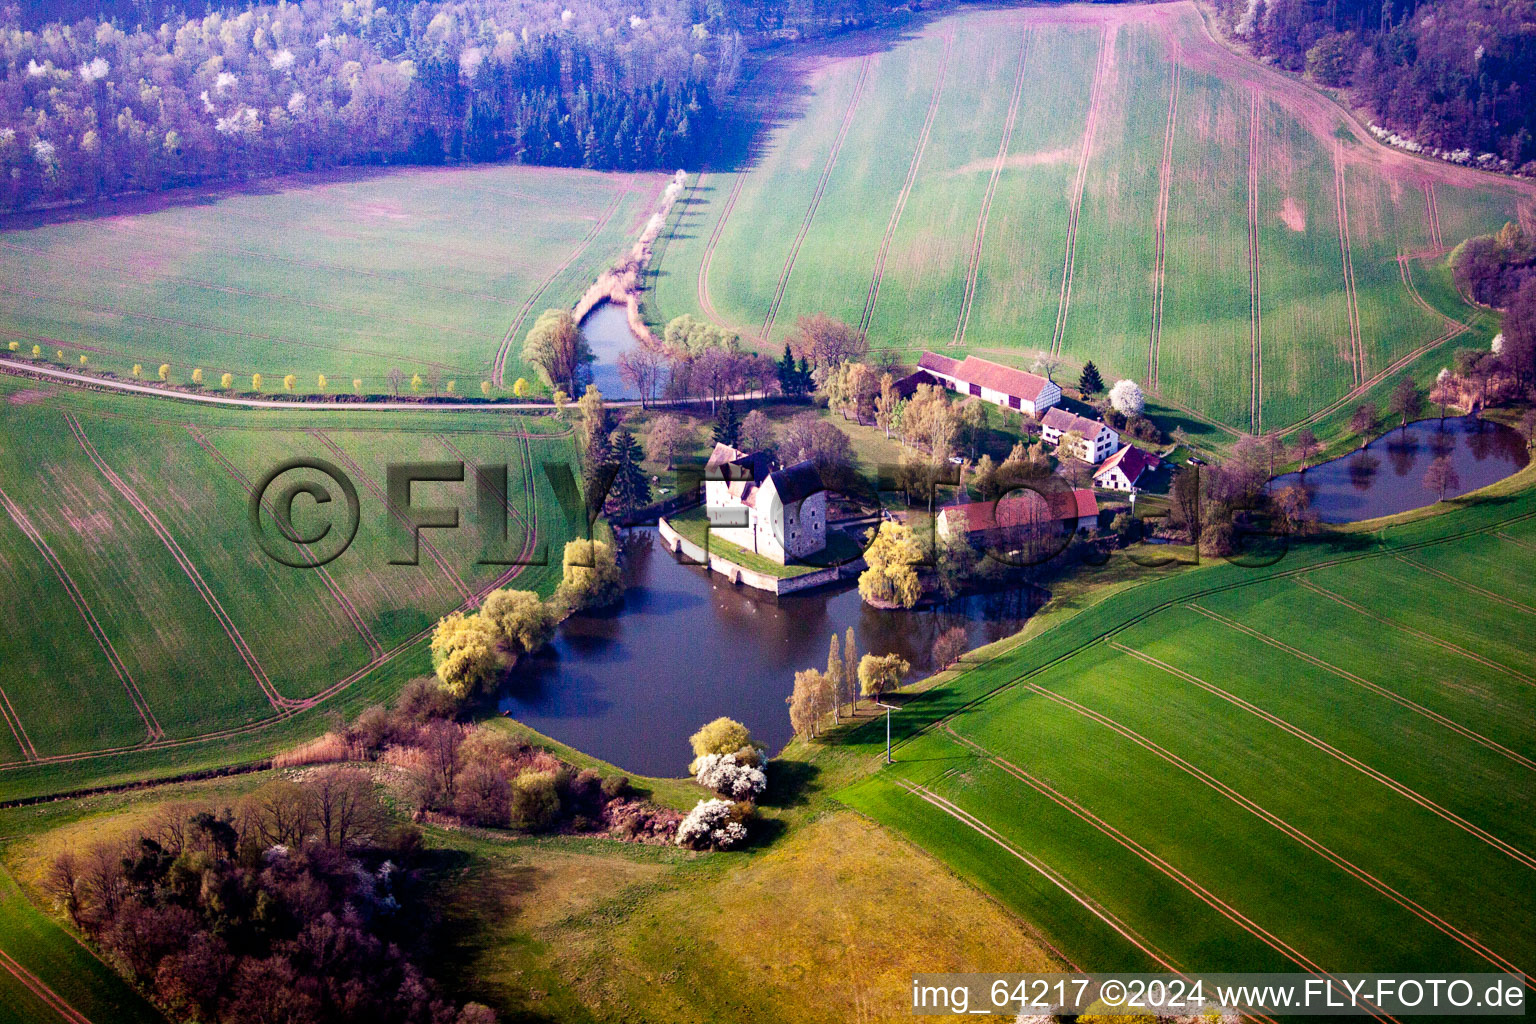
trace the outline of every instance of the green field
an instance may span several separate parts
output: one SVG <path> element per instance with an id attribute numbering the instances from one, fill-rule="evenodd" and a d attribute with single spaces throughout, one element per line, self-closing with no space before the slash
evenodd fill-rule
<path id="1" fill-rule="evenodd" d="M 67 788 L 87 779 L 161 765 L 196 767 L 238 748 L 269 749 L 305 727 L 314 732 L 316 716 L 423 667 L 420 638 L 440 616 L 501 585 L 552 592 L 569 526 L 543 470 L 544 463 L 571 464 L 570 426 L 550 418 L 484 414 L 325 413 L 296 410 L 254 415 L 160 401 L 38 391 L 0 380 L 0 427 L 12 441 L 0 454 L 0 586 L 6 597 L 0 633 L 6 727 L 0 730 L 0 798 Z M 340 468 L 359 492 L 359 526 L 352 546 L 322 569 L 290 568 L 269 558 L 252 538 L 246 513 L 252 487 L 279 464 L 294 458 L 320 458 Z M 409 557 L 409 533 L 385 499 L 385 466 L 395 462 L 459 461 L 508 467 L 507 544 L 480 530 L 471 468 L 468 482 L 416 484 L 416 506 L 460 506 L 462 529 L 424 531 L 417 565 L 391 564 Z M 303 498 L 295 504 L 295 527 L 313 536 L 324 510 Z M 319 475 L 298 469 L 279 481 L 320 483 L 342 505 L 340 491 Z M 517 557 L 546 564 L 480 564 Z M 276 537 L 269 506 L 265 529 Z"/>
<path id="2" fill-rule="evenodd" d="M 1536 960 L 1536 817 L 1530 778 L 1536 767 L 1536 659 L 1527 642 L 1536 612 L 1536 498 L 1526 485 L 1440 515 L 1309 545 L 1262 569 L 1219 563 L 1124 590 L 908 704 L 894 766 L 842 791 L 838 796 L 936 854 L 1040 927 L 1074 961 L 1108 969 L 1392 971 L 1439 964 L 1453 971 L 1529 971 Z"/>
<path id="3" fill-rule="evenodd" d="M 1035 7 L 978 11 L 937 18 L 905 32 L 762 59 L 743 107 L 766 125 L 749 158 L 706 169 L 673 219 L 653 273 L 648 315 L 657 323 L 687 311 L 712 316 L 776 350 L 801 314 L 822 310 L 868 329 L 871 344 L 910 355 L 924 348 L 977 352 L 1027 367 L 1038 351 L 1055 348 L 1071 364 L 1091 358 L 1107 373 L 1150 383 L 1162 399 L 1239 431 L 1285 430 L 1369 390 L 1449 339 L 1452 325 L 1416 300 L 1397 262 L 1409 253 L 1420 270 L 1468 235 L 1496 229 L 1533 198 L 1530 186 L 1386 151 L 1319 93 L 1237 57 L 1210 40 L 1193 5 L 1137 7 Z"/>
<path id="4" fill-rule="evenodd" d="M 281 179 L 251 190 L 143 199 L 77 216 L 14 218 L 0 230 L 9 286 L 0 300 L 0 343 L 16 342 L 24 356 L 37 344 L 45 357 L 76 365 L 82 353 L 97 367 L 127 375 L 136 362 L 152 377 L 163 362 L 173 365 L 172 380 L 184 384 L 199 367 L 210 387 L 229 371 L 242 391 L 261 372 L 266 390 L 280 390 L 283 375 L 298 377 L 297 391 L 315 391 L 319 374 L 328 376 L 328 392 L 352 393 L 355 378 L 371 393 L 386 392 L 390 370 L 456 381 L 458 393 L 476 395 L 509 331 L 514 336 L 504 383 L 533 374 L 519 362 L 523 330 L 544 307 L 570 306 L 637 235 L 663 177 L 510 166 L 487 166 L 448 170 L 416 168 L 328 177 Z"/>

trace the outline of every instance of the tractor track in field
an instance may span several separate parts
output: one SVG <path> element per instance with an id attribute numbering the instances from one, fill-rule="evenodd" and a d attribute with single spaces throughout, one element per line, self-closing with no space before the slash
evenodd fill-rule
<path id="1" fill-rule="evenodd" d="M 179 748 L 252 734 L 284 720 L 301 711 L 309 710 L 348 688 L 430 637 L 435 627 L 429 625 L 324 689 L 304 699 L 291 700 L 272 717 L 240 726 L 174 739 L 163 739 L 150 743 L 57 755 L 41 755 L 33 759 L 0 764 L 0 772 L 13 771 L 36 766 L 68 763 L 149 751 Z M 509 583 L 521 573 L 536 544 L 536 534 L 531 528 L 526 535 L 519 561 L 477 593 L 476 600 Z M 528 436 L 513 435 L 520 443 L 519 453 L 523 461 L 523 475 L 525 500 L 532 502 L 536 497 L 532 480 L 533 464 Z M 473 605 L 466 599 L 456 610 L 469 610 Z"/>
<path id="2" fill-rule="evenodd" d="M 1483 599 L 1496 603 L 1528 615 L 1536 615 L 1535 608 L 1471 583 L 1444 571 L 1412 560 L 1403 555 L 1397 555 L 1398 560 L 1418 571 L 1434 576 L 1457 588 L 1476 595 Z"/>
<path id="3" fill-rule="evenodd" d="M 952 32 L 944 35 L 944 46 L 935 83 L 904 182 L 899 192 L 877 253 L 870 284 L 858 327 L 860 338 L 866 338 L 878 299 L 886 262 L 896 232 L 918 175 L 939 107 L 952 54 L 954 36 Z"/>
<path id="4" fill-rule="evenodd" d="M 1333 149 L 1336 211 L 1336 223 L 1338 231 L 1345 288 L 1346 308 L 1350 337 L 1354 387 L 1359 387 L 1365 377 L 1365 362 L 1355 279 L 1353 270 L 1342 140 L 1336 139 Z"/>
<path id="5" fill-rule="evenodd" d="M 0 717 L 3 717 L 8 728 L 11 732 L 23 757 L 32 760 L 37 760 L 36 752 L 7 694 L 0 687 Z"/>
<path id="6" fill-rule="evenodd" d="M 1441 320 L 1446 328 L 1444 332 L 1424 344 L 1401 356 L 1366 379 L 1359 385 L 1312 414 L 1290 425 L 1285 429 L 1295 429 L 1316 423 L 1351 401 L 1362 396 L 1389 376 L 1410 365 L 1424 355 L 1471 329 L 1472 325 L 1455 320 L 1436 309 L 1421 297 L 1413 283 L 1408 261 L 1423 255 L 1399 253 L 1396 259 L 1404 285 L 1415 303 Z"/>
<path id="7" fill-rule="evenodd" d="M 442 446 L 446 448 L 460 461 L 468 466 L 474 464 L 473 460 L 446 435 L 439 434 L 434 437 Z M 532 526 L 521 511 L 503 494 L 501 501 L 506 511 L 528 529 Z"/>
<path id="8" fill-rule="evenodd" d="M 946 726 L 944 731 L 961 745 L 1021 782 L 1126 849 L 1145 863 L 1263 943 L 1309 973 L 1333 979 L 1324 968 L 1201 884 L 1192 877 L 1085 806 L 1042 779 Z M 1050 696 L 1051 692 L 1034 684 L 1033 690 Z M 1372 1013 L 1379 1019 L 1392 1019 L 1384 1015 Z"/>
<path id="9" fill-rule="evenodd" d="M 1422 184 L 1423 193 L 1426 201 L 1427 220 L 1433 246 L 1436 251 L 1446 251 L 1440 225 L 1437 196 L 1433 181 L 1425 180 Z"/>
<path id="10" fill-rule="evenodd" d="M 1469 933 L 1452 924 L 1299 828 L 1181 756 L 1110 717 L 1037 683 L 1028 683 L 1028 687 L 1032 692 L 1108 729 L 1144 749 L 1193 778 L 1390 900 L 1503 971 L 1525 975 L 1523 971 Z M 951 728 L 949 734 L 958 736 Z"/>
<path id="11" fill-rule="evenodd" d="M 9 286 L 8 292 L 22 297 L 97 313 L 220 335 L 264 342 L 285 347 L 321 350 L 330 353 L 344 353 L 386 360 L 396 358 L 393 354 L 349 346 L 330 345 L 207 324 L 176 318 L 159 316 L 118 307 L 95 304 Z M 420 365 L 449 373 L 470 372 L 466 368 L 433 361 L 421 361 Z M 58 342 L 58 346 L 79 349 L 83 347 L 72 342 Z M 109 352 L 103 348 L 94 351 Z M 38 341 L 51 339 L 28 339 Z"/>
<path id="12" fill-rule="evenodd" d="M 1327 568 L 1357 563 L 1403 551 L 1413 551 L 1479 535 L 1499 535 L 1500 531 L 1515 524 L 1536 520 L 1536 510 L 1512 516 L 1484 526 L 1475 526 L 1443 536 L 1399 545 L 1389 550 L 1384 548 L 1327 558 L 1292 569 L 1282 570 L 1250 580 L 1242 579 L 1205 588 L 1160 602 L 1133 615 L 1118 624 L 1033 668 L 1000 682 L 991 688 L 965 701 L 953 710 L 920 727 L 896 745 L 901 746 L 945 724 L 1016 687 L 1028 685 L 1030 678 L 1062 664 L 1085 651 L 1102 643 L 1113 643 L 1111 638 L 1171 608 L 1180 607 L 1201 598 L 1237 590 L 1254 583 L 1278 580 L 1300 580 L 1304 574 Z"/>
<path id="13" fill-rule="evenodd" d="M 1191 603 L 1185 607 L 1231 629 L 1291 655 L 1311 665 L 1385 698 L 1528 769 L 1536 771 L 1536 761 L 1382 685 L 1373 682 L 1272 637 L 1252 627 L 1207 608 Z"/>
<path id="14" fill-rule="evenodd" d="M 1396 630 L 1407 633 L 1457 655 L 1482 665 L 1497 672 L 1504 673 L 1527 685 L 1536 686 L 1536 679 L 1457 645 L 1375 612 L 1345 597 L 1309 581 L 1298 578 L 1297 583 L 1305 588 L 1364 616 Z"/>
<path id="15" fill-rule="evenodd" d="M 1173 152 L 1176 133 L 1181 66 L 1178 59 L 1177 41 L 1170 38 L 1172 70 L 1169 103 L 1159 173 L 1159 193 L 1155 211 L 1154 244 L 1153 293 L 1147 378 L 1150 388 L 1156 392 L 1160 391 L 1159 368 L 1166 274 L 1166 228 L 1171 199 Z"/>
<path id="16" fill-rule="evenodd" d="M 1178 963 L 1106 908 L 1071 883 L 1059 872 L 1040 859 L 1014 846 L 994 828 L 981 819 L 924 786 L 899 777 L 896 782 L 906 792 L 937 808 L 998 846 L 1039 874 L 1166 970 L 1182 973 Z"/>
<path id="17" fill-rule="evenodd" d="M 801 247 L 809 232 L 838 160 L 842 148 L 850 131 L 863 96 L 874 55 L 865 55 L 849 103 L 814 190 L 801 225 L 793 241 L 776 284 L 776 289 L 759 334 L 760 343 L 766 344 L 769 340 Z"/>
<path id="18" fill-rule="evenodd" d="M 361 614 L 325 565 L 314 565 L 314 569 L 327 589 L 372 655 L 377 656 L 383 652 L 383 647 L 368 627 Z M 204 432 L 188 423 L 185 428 L 193 441 L 251 496 L 255 496 L 255 484 L 243 472 L 218 449 Z M 275 521 L 277 515 L 270 502 L 262 495 L 262 506 Z M 309 544 L 300 544 L 301 548 L 314 560 Z"/>
<path id="19" fill-rule="evenodd" d="M 69 1024 L 92 1024 L 89 1019 L 60 996 L 48 985 L 4 951 L 0 949 L 0 966 L 20 984 Z"/>
<path id="20" fill-rule="evenodd" d="M 242 634 L 216 597 L 200 572 L 159 518 L 130 485 L 117 474 L 97 451 L 74 414 L 65 412 L 64 417 L 72 434 L 95 467 L 107 481 L 135 510 L 157 536 L 212 612 L 271 705 L 278 710 L 288 709 L 294 702 L 280 693 L 271 681 Z"/>
<path id="21" fill-rule="evenodd" d="M 1091 87 L 1080 158 L 1070 200 L 1062 282 L 1060 291 L 1058 310 L 1051 348 L 1052 353 L 1059 355 L 1063 348 L 1072 295 L 1072 287 L 1075 268 L 1075 245 L 1083 198 L 1096 130 L 1102 104 L 1103 86 L 1109 64 L 1113 62 L 1115 38 L 1110 29 L 1105 27 L 1100 36 L 1100 48 Z"/>
<path id="22" fill-rule="evenodd" d="M 969 257 L 961 307 L 954 335 L 950 344 L 957 345 L 963 343 L 978 281 L 986 229 L 997 184 L 1005 165 L 1020 103 L 1028 56 L 1029 46 L 1033 36 L 1031 29 L 1025 28 L 1021 34 L 1018 67 L 998 149 L 982 200 Z"/>
<path id="23" fill-rule="evenodd" d="M 1520 548 L 1531 551 L 1536 551 L 1536 543 L 1529 542 L 1501 532 L 1496 532 L 1496 536 Z"/>
<path id="24" fill-rule="evenodd" d="M 369 474 L 338 444 L 323 430 L 312 428 L 304 431 L 334 455 L 348 472 L 362 481 L 365 486 L 406 530 L 415 533 L 420 548 L 424 549 L 459 595 L 473 606 L 478 606 L 478 600 L 474 592 L 449 564 L 447 560 L 430 540 L 419 532 L 405 512 L 393 503 L 385 492 Z"/>
<path id="25" fill-rule="evenodd" d="M 612 200 L 589 231 L 563 261 L 554 267 L 522 304 L 517 314 L 505 333 L 492 361 L 492 379 L 497 387 L 505 387 L 504 379 L 506 364 L 517 334 L 529 314 L 547 289 L 579 258 L 584 254 L 594 240 L 605 228 L 634 187 L 635 175 L 631 174 L 620 187 L 616 188 Z"/>
<path id="26" fill-rule="evenodd" d="M 697 284 L 697 294 L 701 311 L 714 323 L 724 323 L 713 304 L 708 285 L 708 277 L 714 253 L 724 232 L 725 227 L 744 186 L 748 172 L 744 169 L 737 172 L 731 190 L 728 194 L 702 253 Z"/>
<path id="27" fill-rule="evenodd" d="M 1218 686 L 1118 641 L 1110 641 L 1110 646 L 1133 658 L 1193 685 L 1274 726 L 1371 779 L 1481 841 L 1525 867 L 1536 870 L 1536 858 L 1375 768 L 1280 717 Z M 1309 589 L 1322 590 L 1301 579 L 1300 584 Z"/>
<path id="28" fill-rule="evenodd" d="M 135 271 L 129 267 L 109 260 L 84 258 L 77 254 L 65 257 L 51 251 L 0 241 L 0 249 L 35 256 L 51 262 L 66 262 L 74 266 L 83 265 L 110 272 L 116 277 L 147 285 L 175 285 L 225 295 L 257 299 L 322 312 L 336 313 L 413 327 L 479 340 L 483 339 L 483 334 L 444 324 L 391 315 L 369 310 L 312 301 L 278 293 L 244 289 L 193 278 L 157 276 Z"/>
<path id="29" fill-rule="evenodd" d="M 81 590 L 51 547 L 26 514 L 4 491 L 0 489 L 0 503 L 17 526 L 33 545 L 59 581 L 126 692 L 134 708 L 146 728 L 146 743 L 162 738 L 165 734 L 151 708 Z M 8 723 L 14 718 L 12 730 L 22 744 L 22 749 L 36 759 L 38 755 L 8 698 L 0 693 L 7 712 Z"/>
<path id="30" fill-rule="evenodd" d="M 1262 310 L 1259 253 L 1259 187 L 1260 127 L 1259 94 L 1256 87 L 1250 90 L 1250 123 L 1247 166 L 1248 184 L 1248 238 L 1250 282 L 1251 342 L 1251 393 L 1250 432 L 1258 436 L 1262 431 Z"/>

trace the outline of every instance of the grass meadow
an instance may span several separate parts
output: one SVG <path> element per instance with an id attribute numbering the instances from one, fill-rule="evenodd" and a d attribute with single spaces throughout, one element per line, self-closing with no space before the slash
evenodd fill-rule
<path id="1" fill-rule="evenodd" d="M 553 592 L 569 525 L 542 467 L 569 464 L 575 455 L 567 425 L 551 418 L 492 415 L 290 412 L 251 415 L 151 400 L 128 403 L 76 392 L 48 392 L 0 381 L 0 423 L 11 443 L 0 454 L 0 576 L 6 597 L 0 630 L 6 728 L 0 730 L 0 795 L 70 788 L 118 763 L 188 764 L 220 737 L 257 746 L 269 731 L 286 738 L 291 721 L 424 665 L 419 641 L 438 617 L 501 585 Z M 323 459 L 341 469 L 359 493 L 359 526 L 352 546 L 322 568 L 291 568 L 268 558 L 251 535 L 247 512 L 252 490 L 275 466 L 295 458 Z M 410 533 L 386 498 L 386 467 L 394 462 L 468 462 L 466 483 L 416 483 L 414 505 L 460 508 L 461 530 L 424 530 L 416 565 L 410 559 Z M 507 540 L 481 529 L 472 466 L 507 465 Z M 294 527 L 311 537 L 327 524 L 325 509 L 303 497 L 295 503 Z M 318 484 L 342 504 L 341 493 L 324 477 L 303 469 L 283 476 L 279 485 Z M 268 536 L 278 535 L 271 498 L 263 519 Z M 516 558 L 545 564 L 491 564 Z"/>
<path id="2" fill-rule="evenodd" d="M 1536 589 L 1525 582 L 1536 563 L 1536 495 L 1514 482 L 1483 500 L 1372 532 L 1350 532 L 1298 549 L 1267 568 L 1218 564 L 1131 586 L 909 702 L 898 722 L 896 764 L 839 792 L 839 798 L 902 832 L 1033 922 L 1072 960 L 1106 969 L 1389 971 L 1435 963 L 1461 970 L 1528 970 L 1536 958 L 1536 906 L 1528 879 L 1536 864 L 1530 778 L 1536 767 L 1536 659 L 1523 641 L 1536 614 Z"/>
<path id="3" fill-rule="evenodd" d="M 523 330 L 544 307 L 570 306 L 638 233 L 663 177 L 508 166 L 446 170 L 425 168 L 283 179 L 249 188 L 137 200 L 76 215 L 13 218 L 0 226 L 0 242 L 11 286 L 0 299 L 0 340 L 75 365 L 82 354 L 94 365 L 126 376 L 137 362 L 150 377 L 166 362 L 179 383 L 200 367 L 209 387 L 228 371 L 241 391 L 261 372 L 265 390 L 280 390 L 285 374 L 297 376 L 296 392 L 315 392 L 319 374 L 328 376 L 327 391 L 349 393 L 359 378 L 366 394 L 386 392 L 390 370 L 456 381 L 459 393 L 477 395 L 504 338 L 516 325 L 506 383 L 532 373 L 519 362 Z"/>
<path id="4" fill-rule="evenodd" d="M 654 268 L 646 315 L 656 324 L 684 312 L 709 315 L 777 352 L 799 314 L 821 310 L 868 329 L 871 345 L 906 353 L 951 347 L 1026 366 L 1044 349 L 1150 385 L 1159 399 L 1235 431 L 1283 431 L 1322 417 L 1341 400 L 1358 400 L 1446 339 L 1446 319 L 1419 303 L 1397 259 L 1410 253 L 1421 270 L 1466 236 L 1496 229 L 1533 198 L 1528 186 L 1387 151 L 1320 95 L 1222 50 L 1206 34 L 1193 5 L 1150 8 L 1033 7 L 963 12 L 801 55 L 775 54 L 759 60 L 745 107 L 766 126 L 744 157 L 707 169 L 673 219 Z"/>

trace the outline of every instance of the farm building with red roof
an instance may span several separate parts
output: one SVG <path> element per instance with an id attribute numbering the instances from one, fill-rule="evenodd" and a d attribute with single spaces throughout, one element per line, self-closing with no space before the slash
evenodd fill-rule
<path id="1" fill-rule="evenodd" d="M 1037 418 L 1061 400 L 1060 388 L 1043 376 L 971 356 L 958 360 L 932 352 L 924 352 L 918 363 L 919 370 L 937 378 L 947 388 L 962 394 L 974 396 L 1002 407 L 1015 410 Z"/>
<path id="2" fill-rule="evenodd" d="M 945 507 L 940 511 L 937 527 L 938 534 L 945 539 L 964 534 L 973 543 L 1001 550 L 1016 549 L 1031 540 L 1092 529 L 1099 523 L 1097 501 L 1091 489 L 1080 488 L 1071 490 L 1016 490 L 995 501 L 975 502 Z"/>

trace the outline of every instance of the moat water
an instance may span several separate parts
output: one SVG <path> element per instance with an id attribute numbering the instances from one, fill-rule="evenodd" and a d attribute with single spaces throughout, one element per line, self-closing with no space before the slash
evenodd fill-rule
<path id="1" fill-rule="evenodd" d="M 964 626 L 973 648 L 1016 633 L 1043 598 L 1037 590 L 1021 589 L 963 597 L 939 608 L 884 612 L 865 607 L 852 583 L 781 598 L 733 585 L 697 565 L 680 564 L 658 541 L 654 528 L 635 529 L 626 550 L 627 593 L 620 605 L 603 613 L 574 616 L 563 623 L 550 649 L 521 663 L 498 706 L 539 731 L 637 774 L 672 776 L 683 774 L 691 757 L 686 738 L 702 724 L 722 714 L 741 721 L 774 751 L 792 738 L 786 702 L 796 670 L 826 666 L 830 636 L 854 628 L 859 654 L 898 652 L 913 664 L 912 679 L 930 673 L 932 643 L 946 628 Z"/>

